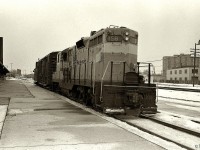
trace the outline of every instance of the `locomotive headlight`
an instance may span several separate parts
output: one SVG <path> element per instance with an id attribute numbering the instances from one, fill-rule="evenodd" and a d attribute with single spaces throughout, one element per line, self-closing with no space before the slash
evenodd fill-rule
<path id="1" fill-rule="evenodd" d="M 129 37 L 125 37 L 125 40 L 128 41 L 129 39 Z"/>
<path id="2" fill-rule="evenodd" d="M 125 32 L 125 35 L 128 36 L 130 34 L 127 32 Z"/>

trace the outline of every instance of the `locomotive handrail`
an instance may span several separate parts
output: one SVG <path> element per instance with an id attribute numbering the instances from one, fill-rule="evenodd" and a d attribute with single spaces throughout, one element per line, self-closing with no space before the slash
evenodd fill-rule
<path id="1" fill-rule="evenodd" d="M 152 63 L 142 62 L 137 62 L 138 66 L 138 76 L 139 74 L 139 68 L 142 67 L 147 67 L 145 66 L 140 66 L 140 64 L 147 64 L 148 66 L 148 84 L 150 87 L 151 79 L 151 65 L 153 67 L 153 71 L 155 74 L 155 67 Z"/>
<path id="2" fill-rule="evenodd" d="M 106 68 L 103 75 L 101 80 L 101 84 L 100 97 L 100 101 L 103 102 L 102 99 L 102 94 L 103 84 L 103 80 L 107 71 L 108 67 L 111 62 L 116 63 L 124 63 L 126 61 L 109 61 L 107 64 Z"/>
<path id="3" fill-rule="evenodd" d="M 106 68 L 102 77 L 101 82 L 101 86 L 100 97 L 100 101 L 103 102 L 102 99 L 102 90 L 103 80 L 109 65 L 111 61 L 110 60 L 107 64 Z"/>
<path id="4" fill-rule="evenodd" d="M 95 92 L 95 88 L 94 90 L 95 84 L 95 82 L 96 78 L 95 80 L 96 76 L 95 78 L 96 74 L 95 76 L 96 69 L 96 65 L 93 66 L 94 70 L 93 68 L 93 75 L 94 73 L 93 77 L 94 75 L 93 82 L 93 95 Z"/>

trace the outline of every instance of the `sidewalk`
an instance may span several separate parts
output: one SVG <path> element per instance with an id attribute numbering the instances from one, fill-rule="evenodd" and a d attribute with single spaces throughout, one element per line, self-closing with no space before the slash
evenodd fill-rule
<path id="1" fill-rule="evenodd" d="M 163 148 L 146 140 L 145 139 L 123 129 L 106 120 L 75 106 L 60 98 L 51 92 L 27 82 L 25 85 L 20 81 L 5 81 L 4 87 L 0 86 L 0 97 L 11 97 L 6 118 L 4 124 L 0 142 L 0 149 L 6 149 L 4 150 L 13 149 L 25 150 L 34 149 L 68 149 L 72 150 L 87 149 L 122 150 L 136 149 L 141 150 L 150 149 L 159 150 Z"/>

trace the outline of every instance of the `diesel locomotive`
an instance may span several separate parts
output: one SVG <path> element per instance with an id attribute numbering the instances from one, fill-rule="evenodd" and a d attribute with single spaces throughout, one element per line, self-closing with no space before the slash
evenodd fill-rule
<path id="1" fill-rule="evenodd" d="M 83 37 L 79 40 L 78 40 L 74 46 L 67 48 L 62 51 L 52 52 L 37 62 L 34 74 L 35 83 L 50 88 L 55 91 L 58 91 L 65 95 L 92 107 L 101 109 L 105 113 L 125 113 L 127 109 L 136 110 L 141 114 L 150 113 L 157 113 L 156 96 L 156 85 L 150 83 L 151 64 L 148 64 L 149 74 L 149 82 L 145 83 L 144 78 L 140 73 L 140 69 L 141 63 L 137 62 L 138 44 L 138 32 L 125 27 L 109 26 L 107 28 L 91 32 L 89 37 Z"/>

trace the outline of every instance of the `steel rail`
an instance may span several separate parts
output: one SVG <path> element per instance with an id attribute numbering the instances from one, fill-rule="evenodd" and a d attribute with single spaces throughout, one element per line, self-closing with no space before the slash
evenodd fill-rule
<path id="1" fill-rule="evenodd" d="M 197 132 L 193 130 L 189 129 L 179 126 L 178 126 L 174 124 L 169 123 L 158 119 L 154 118 L 144 115 L 142 115 L 142 117 L 150 120 L 157 123 L 164 125 L 173 129 L 175 129 L 186 133 L 197 137 L 200 137 L 200 132 Z"/>
<path id="2" fill-rule="evenodd" d="M 116 116 L 112 116 L 112 117 L 128 124 L 139 129 L 140 130 L 141 130 L 150 134 L 158 137 L 167 141 L 177 144 L 177 145 L 182 147 L 188 150 L 193 150 L 193 148 L 187 146 L 177 142 L 173 140 L 158 134 L 145 128 L 130 122 L 126 121 L 123 119 L 119 118 Z M 154 121 L 155 122 L 163 125 L 174 129 L 174 127 L 171 127 L 174 125 L 170 124 L 169 127 L 167 123 L 165 125 L 163 122 L 163 124 L 150 119 L 152 121 Z M 179 130 L 177 126 L 177 130 L 175 127 L 176 130 L 184 132 L 188 134 L 189 134 L 188 131 L 184 130 Z M 147 116 L 140 116 L 147 119 L 149 119 Z M 197 133 L 193 133 L 195 134 L 195 136 L 200 137 L 199 136 L 200 132 L 198 135 L 198 136 L 196 134 Z M 190 135 L 194 135 L 192 134 L 190 133 Z"/>

